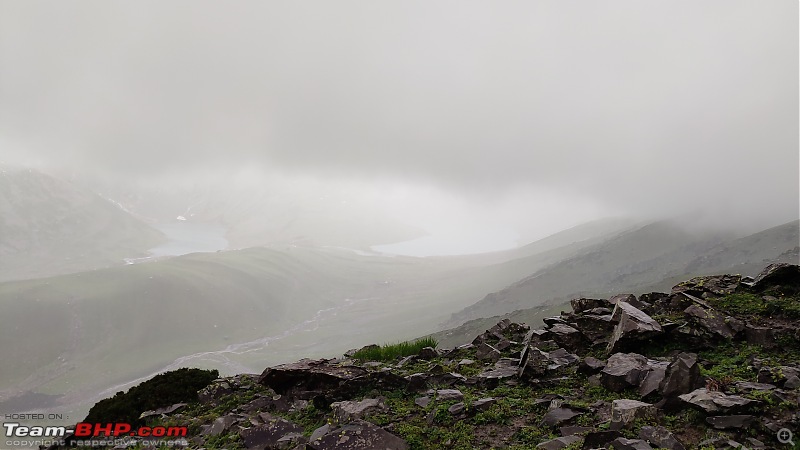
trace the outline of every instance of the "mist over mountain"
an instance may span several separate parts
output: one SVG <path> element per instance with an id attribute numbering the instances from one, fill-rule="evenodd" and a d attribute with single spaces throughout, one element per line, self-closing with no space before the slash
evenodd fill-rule
<path id="1" fill-rule="evenodd" d="M 118 203 L 75 185 L 30 169 L 18 169 L 0 166 L 0 281 L 41 277 L 82 271 L 124 264 L 124 259 L 145 256 L 150 248 L 165 240 L 165 236 L 127 211 Z"/>
<path id="2" fill-rule="evenodd" d="M 800 263 L 800 136 L 797 2 L 677 1 L 645 4 L 635 0 L 595 3 L 540 0 L 525 2 L 425 1 L 384 2 L 144 1 L 0 1 L 0 414 L 38 412 L 83 418 L 92 405 L 166 371 L 182 368 L 217 370 L 224 377 L 308 358 L 337 358 L 350 349 L 426 336 L 455 347 L 505 319 L 537 326 L 576 297 L 655 292 L 700 275 L 739 274 L 735 287 L 761 308 L 756 326 L 727 324 L 740 331 L 768 327 L 775 304 L 792 306 L 798 295 L 773 279 L 776 295 L 753 291 L 749 279 L 771 263 Z M 689 305 L 660 305 L 657 319 L 671 333 Z M 242 448 L 237 433 L 201 440 L 209 448 Z M 725 308 L 742 299 L 707 291 Z M 514 360 L 518 342 L 496 354 Z M 712 381 L 723 386 L 726 374 L 713 372 Z M 313 407 L 326 412 L 332 403 L 322 399 Z M 455 360 L 439 366 L 445 378 Z M 602 321 L 620 321 L 601 309 Z M 524 428 L 542 419 L 529 416 Z"/>

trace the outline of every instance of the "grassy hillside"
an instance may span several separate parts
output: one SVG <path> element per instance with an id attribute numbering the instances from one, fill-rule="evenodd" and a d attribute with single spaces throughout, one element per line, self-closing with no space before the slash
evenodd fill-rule
<path id="1" fill-rule="evenodd" d="M 135 218 L 110 201 L 69 183 L 32 170 L 18 170 L 0 167 L 0 281 L 48 276 L 124 264 L 123 259 L 127 257 L 143 256 L 147 249 L 157 245 L 163 238 L 161 233 Z"/>

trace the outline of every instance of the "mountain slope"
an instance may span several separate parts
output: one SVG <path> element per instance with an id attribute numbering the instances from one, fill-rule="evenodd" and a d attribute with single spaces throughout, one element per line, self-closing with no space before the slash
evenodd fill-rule
<path id="1" fill-rule="evenodd" d="M 562 303 L 575 296 L 601 296 L 616 292 L 640 292 L 644 289 L 660 288 L 676 279 L 726 270 L 743 271 L 752 274 L 769 262 L 798 262 L 791 250 L 797 245 L 798 234 L 796 221 L 742 238 L 730 234 L 689 232 L 668 221 L 660 221 L 628 231 L 599 244 L 587 248 L 579 254 L 549 266 L 499 291 L 491 293 L 476 303 L 453 315 L 445 326 L 450 329 L 470 320 L 495 316 L 544 304 Z"/>
<path id="2" fill-rule="evenodd" d="M 48 276 L 123 264 L 126 257 L 143 256 L 147 250 L 162 241 L 163 235 L 123 210 L 113 203 L 74 185 L 33 170 L 12 169 L 0 167 L 0 281 Z"/>

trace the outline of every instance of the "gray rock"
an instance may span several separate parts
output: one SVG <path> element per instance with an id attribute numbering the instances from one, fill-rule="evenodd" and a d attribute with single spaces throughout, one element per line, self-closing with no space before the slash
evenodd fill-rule
<path id="1" fill-rule="evenodd" d="M 232 426 L 242 419 L 238 416 L 230 414 L 216 418 L 209 429 L 208 429 L 206 434 L 213 436 L 221 434 L 230 430 Z"/>
<path id="2" fill-rule="evenodd" d="M 525 379 L 531 379 L 541 377 L 552 371 L 575 364 L 581 359 L 578 356 L 568 352 L 562 348 L 558 348 L 548 353 L 538 348 L 534 347 L 528 350 L 525 361 L 520 370 L 520 376 Z"/>
<path id="3" fill-rule="evenodd" d="M 564 448 L 572 444 L 581 440 L 580 436 L 571 435 L 567 436 L 560 437 L 539 443 L 536 447 L 537 449 L 550 450 L 559 450 Z"/>
<path id="4" fill-rule="evenodd" d="M 628 439 L 623 437 L 619 437 L 611 442 L 610 445 L 616 450 L 652 450 L 652 448 L 646 441 L 639 439 Z"/>
<path id="5" fill-rule="evenodd" d="M 459 402 L 452 405 L 448 408 L 448 412 L 452 415 L 460 415 L 464 413 L 466 408 L 464 403 L 463 402 Z"/>
<path id="6" fill-rule="evenodd" d="M 710 416 L 706 418 L 706 422 L 714 428 L 717 429 L 740 429 L 749 427 L 755 419 L 753 415 L 732 415 L 728 416 Z"/>
<path id="7" fill-rule="evenodd" d="M 278 442 L 283 438 L 289 435 L 302 436 L 303 428 L 282 418 L 271 416 L 262 412 L 262 420 L 266 419 L 264 424 L 244 429 L 239 433 L 246 448 L 251 449 L 256 449 L 273 448 L 278 447 Z"/>
<path id="8" fill-rule="evenodd" d="M 598 314 L 591 314 L 588 312 L 574 318 L 574 322 L 576 326 L 587 339 L 594 345 L 607 344 L 616 324 L 612 320 L 611 310 L 606 313 L 607 308 L 596 308 L 591 311 Z"/>
<path id="9" fill-rule="evenodd" d="M 582 347 L 585 343 L 585 339 L 580 331 L 566 324 L 557 323 L 547 330 L 552 334 L 552 339 L 561 347 L 571 351 L 574 351 Z"/>
<path id="10" fill-rule="evenodd" d="M 655 418 L 657 410 L 652 404 L 630 399 L 620 399 L 612 401 L 611 412 L 611 429 L 617 430 L 628 427 L 637 419 Z"/>
<path id="11" fill-rule="evenodd" d="M 599 359 L 589 356 L 587 356 L 581 363 L 578 368 L 578 373 L 590 374 L 594 374 L 600 372 L 606 365 L 606 363 Z"/>
<path id="12" fill-rule="evenodd" d="M 552 317 L 547 317 L 542 319 L 542 321 L 545 325 L 547 329 L 557 324 L 562 324 L 566 325 L 567 323 L 562 316 L 554 316 Z"/>
<path id="13" fill-rule="evenodd" d="M 488 397 L 486 398 L 482 398 L 473 402 L 471 406 L 473 410 L 480 411 L 485 411 L 491 408 L 497 401 L 494 397 Z"/>
<path id="14" fill-rule="evenodd" d="M 688 353 L 684 352 L 677 355 L 667 368 L 665 376 L 659 387 L 659 391 L 664 398 L 666 407 L 672 407 L 682 404 L 678 396 L 691 392 L 699 386 L 701 375 L 697 355 L 693 353 Z"/>
<path id="15" fill-rule="evenodd" d="M 672 432 L 661 426 L 644 426 L 640 429 L 638 437 L 648 442 L 656 447 L 671 450 L 685 450 L 685 446 L 674 436 Z"/>
<path id="16" fill-rule="evenodd" d="M 229 384 L 221 380 L 215 380 L 212 384 L 203 389 L 198 392 L 198 401 L 201 403 L 209 403 L 216 404 L 221 397 L 231 394 L 233 390 Z"/>
<path id="17" fill-rule="evenodd" d="M 422 349 L 421 349 L 419 353 L 418 354 L 419 359 L 426 360 L 430 360 L 439 357 L 439 353 L 432 347 L 426 347 Z"/>
<path id="18" fill-rule="evenodd" d="M 453 400 L 460 401 L 464 399 L 464 394 L 460 390 L 454 389 L 443 389 L 435 390 L 431 389 L 426 393 L 430 396 L 434 396 L 439 401 L 446 401 Z"/>
<path id="19" fill-rule="evenodd" d="M 647 373 L 639 386 L 638 391 L 641 396 L 644 397 L 654 392 L 658 391 L 659 387 L 665 378 L 667 369 L 670 363 L 660 361 L 648 360 L 648 365 L 650 369 Z"/>
<path id="20" fill-rule="evenodd" d="M 727 395 L 718 391 L 710 391 L 705 388 L 700 388 L 695 390 L 690 393 L 679 396 L 680 399 L 703 410 L 707 413 L 733 413 L 747 410 L 750 405 L 758 402 L 735 395 Z"/>
<path id="21" fill-rule="evenodd" d="M 302 445 L 308 442 L 308 440 L 303 434 L 299 432 L 289 433 L 280 438 L 277 442 L 275 446 L 278 449 L 286 450 L 291 449 L 301 448 Z"/>
<path id="22" fill-rule="evenodd" d="M 363 418 L 364 415 L 386 409 L 383 399 L 375 398 L 369 398 L 358 401 L 347 401 L 335 402 L 330 405 L 335 419 L 340 423 L 346 423 L 354 420 Z"/>
<path id="23" fill-rule="evenodd" d="M 547 358 L 549 361 L 548 370 L 555 370 L 575 364 L 581 360 L 577 355 L 567 352 L 564 348 L 559 348 L 547 353 Z"/>
<path id="24" fill-rule="evenodd" d="M 775 264 L 771 264 L 756 276 L 752 284 L 752 288 L 757 291 L 762 291 L 774 286 L 781 285 L 787 285 L 797 287 L 800 285 L 800 266 L 794 264 L 779 263 Z"/>
<path id="25" fill-rule="evenodd" d="M 326 424 L 314 430 L 311 435 L 309 439 L 309 441 L 314 441 L 319 439 L 323 436 L 329 433 L 332 428 L 333 430 L 333 425 L 329 424 Z"/>
<path id="26" fill-rule="evenodd" d="M 429 379 L 430 375 L 423 373 L 417 373 L 406 376 L 405 379 L 408 384 L 409 389 L 414 390 L 421 390 L 426 386 Z"/>
<path id="27" fill-rule="evenodd" d="M 619 352 L 626 349 L 635 343 L 652 338 L 654 336 L 663 332 L 661 326 L 647 314 L 625 301 L 618 301 L 612 314 L 612 320 L 618 322 L 613 331 L 607 349 L 609 353 Z"/>
<path id="28" fill-rule="evenodd" d="M 415 404 L 423 408 L 427 407 L 431 400 L 429 396 L 424 396 L 415 399 Z"/>
<path id="29" fill-rule="evenodd" d="M 758 345 L 767 348 L 774 348 L 776 345 L 774 333 L 773 329 L 768 327 L 761 327 L 747 323 L 745 326 L 745 338 L 747 343 L 753 345 Z"/>
<path id="30" fill-rule="evenodd" d="M 571 307 L 575 313 L 580 313 L 591 309 L 604 307 L 605 308 L 609 307 L 610 303 L 604 299 L 582 298 L 578 298 L 570 300 Z"/>
<path id="31" fill-rule="evenodd" d="M 518 367 L 518 360 L 507 358 L 502 358 L 494 364 L 493 369 L 488 369 L 479 374 L 478 378 L 486 380 L 496 380 L 509 378 L 517 376 L 519 370 Z"/>
<path id="32" fill-rule="evenodd" d="M 315 450 L 373 450 L 377 449 L 386 450 L 408 450 L 408 444 L 402 439 L 368 422 L 357 421 L 340 427 L 335 427 L 330 429 L 323 435 L 311 440 L 306 444 L 308 448 Z"/>
<path id="33" fill-rule="evenodd" d="M 742 279 L 741 275 L 718 275 L 714 276 L 706 276 L 696 277 L 672 287 L 672 293 L 686 293 L 695 296 L 701 296 L 712 294 L 715 296 L 727 295 L 733 293 L 737 290 Z"/>
<path id="34" fill-rule="evenodd" d="M 616 294 L 609 298 L 608 301 L 611 305 L 615 305 L 620 302 L 626 302 L 632 305 L 637 306 L 638 301 L 635 295 L 631 294 Z"/>
<path id="35" fill-rule="evenodd" d="M 471 366 L 475 364 L 475 361 L 471 359 L 461 359 L 457 364 L 458 367 Z"/>
<path id="36" fill-rule="evenodd" d="M 602 384 L 605 388 L 615 392 L 620 392 L 630 387 L 635 387 L 639 386 L 650 369 L 648 365 L 648 359 L 641 355 L 633 353 L 616 353 L 609 358 L 604 369 L 600 372 Z"/>
<path id="37" fill-rule="evenodd" d="M 542 419 L 542 424 L 547 426 L 554 427 L 562 425 L 577 416 L 582 414 L 581 412 L 573 410 L 569 408 L 558 407 L 552 409 L 545 414 Z"/>
<path id="38" fill-rule="evenodd" d="M 733 339 L 734 333 L 725 321 L 724 315 L 715 310 L 703 308 L 697 305 L 691 305 L 683 311 L 689 321 L 696 324 L 709 333 L 727 339 Z"/>
<path id="39" fill-rule="evenodd" d="M 327 360 L 316 360 L 304 359 L 294 363 L 281 365 L 265 369 L 259 378 L 258 382 L 273 389 L 276 393 L 283 394 L 287 393 L 290 389 L 296 392 L 303 391 L 312 391 L 316 392 L 335 389 L 357 378 L 362 377 L 368 373 L 365 369 L 360 367 L 332 364 Z"/>
<path id="40" fill-rule="evenodd" d="M 476 358 L 482 361 L 488 361 L 495 362 L 499 360 L 501 356 L 500 351 L 485 342 L 482 342 L 476 345 Z"/>
<path id="41" fill-rule="evenodd" d="M 588 449 L 606 448 L 610 442 L 622 436 L 621 433 L 615 430 L 610 430 L 608 431 L 595 431 L 587 433 L 584 437 L 584 443 L 583 448 Z"/>

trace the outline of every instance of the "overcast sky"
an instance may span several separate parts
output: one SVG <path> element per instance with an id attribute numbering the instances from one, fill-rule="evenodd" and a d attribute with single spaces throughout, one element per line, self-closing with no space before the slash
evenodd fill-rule
<path id="1" fill-rule="evenodd" d="M 554 227 L 610 213 L 673 214 L 713 204 L 782 222 L 798 218 L 798 6 L 797 0 L 751 1 L 409 1 L 229 2 L 187 1 L 0 1 L 0 160 L 85 168 L 119 177 L 148 178 L 257 165 L 268 172 L 399 186 L 427 197 L 455 198 L 488 208 L 529 208 L 550 216 Z"/>

